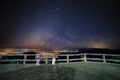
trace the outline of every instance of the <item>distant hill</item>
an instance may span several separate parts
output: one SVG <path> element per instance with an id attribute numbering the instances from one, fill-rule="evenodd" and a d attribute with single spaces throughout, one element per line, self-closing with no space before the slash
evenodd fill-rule
<path id="1" fill-rule="evenodd" d="M 64 52 L 60 54 L 73 53 L 98 53 L 96 54 L 100 53 L 111 54 L 120 54 L 120 50 L 105 49 L 103 48 L 104 49 L 98 48 L 81 48 L 77 49 L 77 52 Z"/>
<path id="2" fill-rule="evenodd" d="M 84 53 L 103 53 L 116 54 L 120 54 L 120 50 L 105 49 L 95 48 L 81 48 L 77 50 L 79 51 L 77 52 Z"/>

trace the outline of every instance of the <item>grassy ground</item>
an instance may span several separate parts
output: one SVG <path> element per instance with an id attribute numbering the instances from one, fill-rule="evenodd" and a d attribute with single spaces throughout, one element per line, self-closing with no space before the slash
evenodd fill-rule
<path id="1" fill-rule="evenodd" d="M 0 73 L 3 73 L 11 71 L 20 69 L 27 68 L 35 66 L 35 64 L 29 64 L 25 65 L 21 64 L 8 64 L 4 65 L 0 65 Z"/>
<path id="2" fill-rule="evenodd" d="M 115 64 L 109 63 L 105 64 L 100 62 L 86 62 L 88 63 L 81 62 L 83 63 L 79 63 L 65 64 L 60 64 L 66 66 L 73 68 L 74 68 L 75 72 L 74 80 L 120 80 L 120 64 Z"/>
<path id="3" fill-rule="evenodd" d="M 120 64 L 115 64 L 109 63 L 105 64 L 100 62 L 85 62 L 87 63 L 81 62 L 76 62 L 72 63 L 68 63 L 70 64 L 62 63 L 61 63 L 55 66 L 49 65 L 32 66 L 22 65 L 24 66 L 28 66 L 25 68 L 22 67 L 21 69 L 19 68 L 15 70 L 16 69 L 11 69 L 5 72 L 4 73 L 1 69 L 2 73 L 1 71 L 0 76 L 0 80 L 120 80 Z M 18 67 L 21 65 L 15 65 Z M 8 64 L 7 67 L 5 67 L 7 70 Z M 13 68 L 15 67 L 12 64 Z M 1 64 L 0 67 L 1 68 Z M 3 65 L 2 66 L 3 68 Z"/>
<path id="4" fill-rule="evenodd" d="M 27 68 L 24 68 L 16 70 L 5 72 L 0 73 L 0 80 L 73 80 L 73 77 L 74 73 L 73 69 L 68 67 L 60 66 L 54 65 L 56 66 L 50 65 L 41 65 L 39 66 L 35 66 Z"/>

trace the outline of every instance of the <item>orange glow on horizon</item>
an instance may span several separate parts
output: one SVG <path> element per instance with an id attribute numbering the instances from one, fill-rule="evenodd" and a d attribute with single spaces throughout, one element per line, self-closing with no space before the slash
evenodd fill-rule
<path id="1" fill-rule="evenodd" d="M 93 48 L 106 48 L 111 49 L 111 48 L 108 44 L 102 43 L 92 43 L 90 47 Z"/>
<path id="2" fill-rule="evenodd" d="M 38 49 L 16 49 L 12 48 L 9 48 L 5 49 L 0 49 L 0 54 L 17 54 L 21 53 L 28 52 L 32 51 L 36 53 L 43 52 L 47 52 L 49 51 Z"/>

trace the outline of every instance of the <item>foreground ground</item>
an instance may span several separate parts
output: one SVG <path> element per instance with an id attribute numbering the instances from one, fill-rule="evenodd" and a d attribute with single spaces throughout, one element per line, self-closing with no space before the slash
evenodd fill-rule
<path id="1" fill-rule="evenodd" d="M 50 65 L 51 64 L 47 65 L 42 65 L 38 66 L 32 65 L 24 65 L 20 64 L 16 65 L 0 65 L 0 80 L 120 80 L 120 64 L 115 64 L 109 63 L 105 64 L 100 62 L 85 62 L 87 63 L 81 62 L 73 62 L 75 63 L 70 63 L 68 64 L 64 63 L 58 64 L 54 66 Z"/>

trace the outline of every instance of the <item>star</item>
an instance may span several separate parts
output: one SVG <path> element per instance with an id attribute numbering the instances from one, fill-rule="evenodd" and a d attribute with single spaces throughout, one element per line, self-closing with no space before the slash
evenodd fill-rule
<path id="1" fill-rule="evenodd" d="M 57 6 L 56 10 L 59 11 L 59 8 Z"/>

